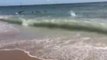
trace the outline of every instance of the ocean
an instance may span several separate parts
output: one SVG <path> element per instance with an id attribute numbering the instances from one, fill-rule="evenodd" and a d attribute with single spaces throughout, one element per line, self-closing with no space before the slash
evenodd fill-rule
<path id="1" fill-rule="evenodd" d="M 50 4 L 44 5 L 29 5 L 25 6 L 27 5 L 23 6 L 4 6 L 6 7 L 2 6 L 0 8 L 0 15 L 17 15 L 18 11 L 19 13 L 19 15 L 34 15 L 36 18 L 36 16 L 39 17 L 37 16 L 42 17 L 63 17 L 61 16 L 65 17 L 69 17 L 82 18 L 106 18 L 107 16 L 106 14 L 107 12 L 106 10 L 107 8 L 106 9 L 107 3 L 105 2 L 99 2 L 95 3 L 85 3 L 71 4 L 54 4 L 48 5 Z"/>
<path id="2" fill-rule="evenodd" d="M 93 2 L 91 3 L 81 3 L 63 4 L 55 4 L 37 5 L 33 5 L 7 6 L 0 6 L 0 22 L 1 20 L 0 27 L 0 51 L 11 50 L 20 50 L 28 53 L 29 56 L 37 58 L 43 60 L 107 60 L 107 36 L 107 2 Z"/>

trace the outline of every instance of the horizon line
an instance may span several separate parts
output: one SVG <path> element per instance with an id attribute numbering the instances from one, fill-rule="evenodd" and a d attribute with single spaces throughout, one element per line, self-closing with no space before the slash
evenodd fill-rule
<path id="1" fill-rule="evenodd" d="M 48 5 L 61 5 L 74 4 L 81 4 L 94 3 L 107 3 L 107 1 L 100 1 L 96 2 L 83 2 L 71 3 L 57 3 L 45 4 L 23 4 L 11 5 L 1 5 L 0 7 L 7 6 L 35 6 Z"/>

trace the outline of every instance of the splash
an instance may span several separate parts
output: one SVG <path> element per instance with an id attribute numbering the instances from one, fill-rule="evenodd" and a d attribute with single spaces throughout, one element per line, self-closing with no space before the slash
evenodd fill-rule
<path id="1" fill-rule="evenodd" d="M 71 17 L 76 17 L 77 16 L 75 12 L 71 10 L 70 13 Z"/>

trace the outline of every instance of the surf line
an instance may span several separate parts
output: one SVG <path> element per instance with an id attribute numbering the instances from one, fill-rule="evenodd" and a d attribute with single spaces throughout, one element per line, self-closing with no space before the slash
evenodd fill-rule
<path id="1" fill-rule="evenodd" d="M 82 31 L 80 30 L 84 31 L 87 31 L 100 33 L 107 34 L 107 24 L 103 23 L 93 22 L 88 21 L 84 21 L 70 20 L 7 20 L 1 19 L 0 21 L 2 21 L 10 23 L 17 24 L 21 25 L 26 26 L 41 27 L 54 28 L 59 28 L 69 30 L 75 30 Z"/>

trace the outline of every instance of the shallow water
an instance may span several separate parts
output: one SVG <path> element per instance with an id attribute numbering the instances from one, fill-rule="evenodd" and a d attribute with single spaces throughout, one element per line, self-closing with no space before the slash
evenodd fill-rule
<path id="1" fill-rule="evenodd" d="M 106 51 L 107 47 L 107 36 L 106 34 L 102 34 L 94 32 L 82 31 L 72 31 L 60 29 L 53 29 L 36 27 L 35 28 L 33 27 L 26 27 L 18 25 L 14 25 L 14 24 L 12 25 L 20 31 L 16 34 L 14 34 L 10 36 L 8 35 L 1 38 L 3 39 L 0 39 L 0 48 L 1 50 L 6 49 L 15 50 L 13 49 L 18 50 L 20 50 L 29 52 L 30 56 L 34 56 L 38 58 L 42 59 L 46 60 L 44 59 L 50 60 L 48 59 L 55 60 L 105 60 L 107 59 L 106 55 L 107 57 L 107 49 Z"/>

